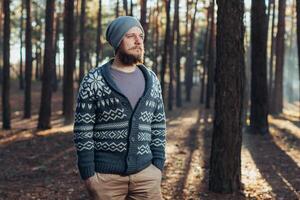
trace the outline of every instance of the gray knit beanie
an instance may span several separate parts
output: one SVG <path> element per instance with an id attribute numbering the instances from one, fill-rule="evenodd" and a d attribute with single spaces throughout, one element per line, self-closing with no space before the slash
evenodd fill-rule
<path id="1" fill-rule="evenodd" d="M 142 26 L 138 20 L 137 18 L 130 16 L 121 16 L 112 21 L 108 26 L 106 30 L 106 39 L 109 43 L 114 49 L 115 50 L 118 48 L 126 32 L 133 27 L 138 26 L 142 31 L 144 35 L 144 31 Z"/>

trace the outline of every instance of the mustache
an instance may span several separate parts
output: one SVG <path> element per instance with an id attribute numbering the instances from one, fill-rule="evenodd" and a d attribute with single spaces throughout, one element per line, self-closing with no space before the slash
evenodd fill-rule
<path id="1" fill-rule="evenodd" d="M 139 46 L 136 46 L 131 48 L 128 50 L 133 50 L 138 49 L 142 51 L 143 49 L 143 48 Z"/>

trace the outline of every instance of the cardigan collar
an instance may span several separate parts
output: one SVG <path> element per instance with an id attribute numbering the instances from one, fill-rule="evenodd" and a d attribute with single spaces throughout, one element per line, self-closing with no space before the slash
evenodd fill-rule
<path id="1" fill-rule="evenodd" d="M 113 79 L 109 71 L 109 69 L 111 66 L 114 60 L 115 59 L 111 59 L 101 67 L 103 76 L 106 81 L 113 89 L 122 94 L 122 93 L 117 86 L 113 80 Z M 145 80 L 145 89 L 143 94 L 142 97 L 146 95 L 151 90 L 153 82 L 152 79 L 151 73 L 147 68 L 147 67 L 142 64 L 139 64 L 137 65 L 142 72 L 144 76 Z"/>

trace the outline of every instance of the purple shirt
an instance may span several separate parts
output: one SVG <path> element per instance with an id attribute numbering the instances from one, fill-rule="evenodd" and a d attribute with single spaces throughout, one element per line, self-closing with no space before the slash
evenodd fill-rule
<path id="1" fill-rule="evenodd" d="M 134 108 L 139 99 L 143 94 L 145 87 L 145 79 L 142 71 L 137 66 L 136 69 L 132 72 L 124 72 L 114 69 L 110 67 L 109 70 L 111 76 L 119 90 L 127 97 L 132 107 L 133 108 Z"/>

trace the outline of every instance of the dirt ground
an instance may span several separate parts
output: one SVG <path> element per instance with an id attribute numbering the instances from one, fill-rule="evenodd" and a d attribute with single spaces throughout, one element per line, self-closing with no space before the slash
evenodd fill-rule
<path id="1" fill-rule="evenodd" d="M 253 135 L 246 132 L 243 133 L 242 160 L 242 181 L 244 190 L 236 194 L 217 194 L 208 191 L 208 175 L 212 128 L 212 119 L 211 112 L 197 106 L 198 99 L 195 93 L 193 103 L 185 103 L 182 109 L 176 109 L 167 113 L 167 158 L 162 181 L 162 191 L 164 199 L 168 200 L 217 199 L 221 200 L 226 199 L 272 199 L 287 200 L 300 199 L 300 136 L 299 103 L 286 105 L 285 113 L 277 117 L 269 116 L 270 135 Z M 33 95 L 33 117 L 28 120 L 22 119 L 22 91 L 13 88 L 11 93 L 12 117 L 12 131 L 0 131 L 0 199 L 10 200 L 19 199 L 75 199 L 88 199 L 88 195 L 79 176 L 76 164 L 76 154 L 73 142 L 72 125 L 64 126 L 61 116 L 61 95 L 60 91 L 54 94 L 52 103 L 53 107 L 52 130 L 40 131 L 36 129 L 39 100 L 39 87 L 34 84 Z M 198 87 L 193 90 L 198 92 Z"/>

